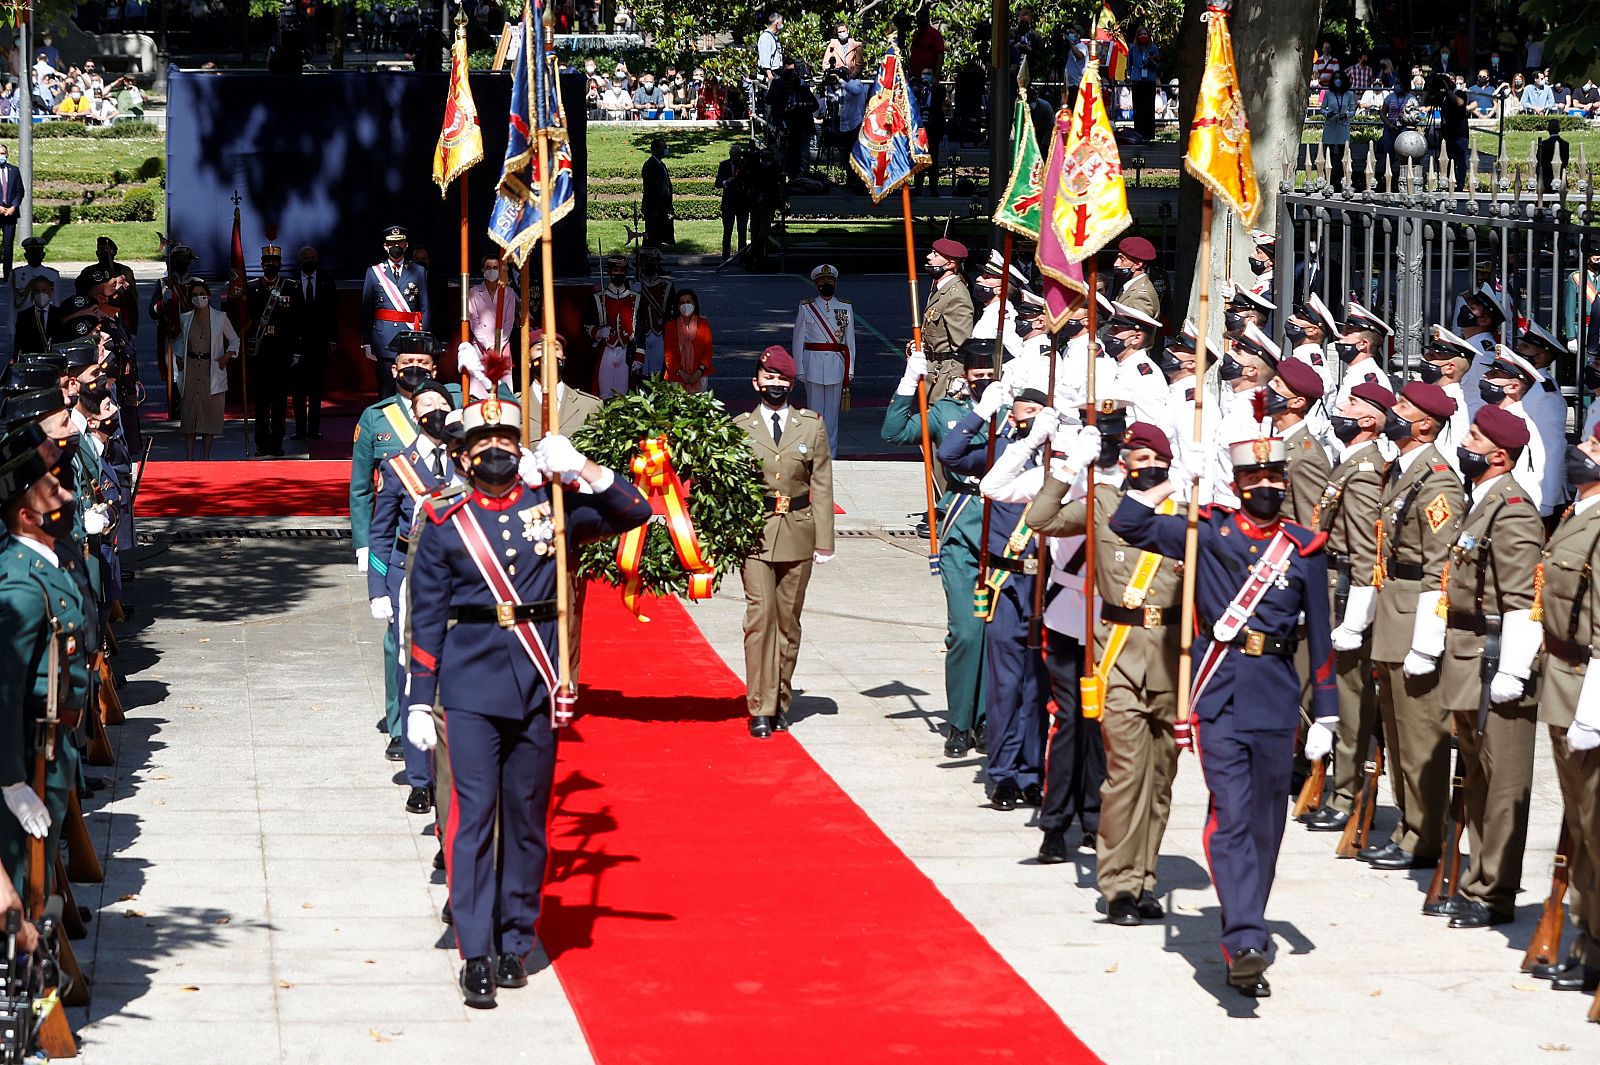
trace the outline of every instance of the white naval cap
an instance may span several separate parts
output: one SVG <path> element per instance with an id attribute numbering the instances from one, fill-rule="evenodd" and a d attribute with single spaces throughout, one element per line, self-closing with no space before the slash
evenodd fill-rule
<path id="1" fill-rule="evenodd" d="M 837 269 L 830 264 L 824 263 L 814 267 L 809 276 L 812 281 L 815 282 L 824 277 L 836 280 L 839 275 Z"/>

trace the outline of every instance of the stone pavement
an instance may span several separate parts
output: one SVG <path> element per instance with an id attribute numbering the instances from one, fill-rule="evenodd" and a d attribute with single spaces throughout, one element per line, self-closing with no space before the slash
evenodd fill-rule
<path id="1" fill-rule="evenodd" d="M 444 900 L 425 819 L 407 815 L 373 723 L 381 702 L 378 638 L 346 540 L 209 538 L 140 548 L 132 598 L 140 611 L 123 643 L 130 722 L 113 732 L 121 763 L 91 804 L 91 827 L 110 855 L 103 889 L 80 888 L 84 903 L 104 903 L 78 951 L 96 978 L 96 1000 L 80 1021 L 86 1063 L 152 1062 L 347 1062 L 463 1059 L 587 1061 L 587 1048 L 551 970 L 486 1015 L 461 1008 L 436 912 Z M 1518 1063 L 1565 1051 L 1590 1061 L 1600 1049 L 1600 1029 L 1583 1023 L 1586 1000 L 1521 976 L 1516 967 L 1546 891 L 1560 797 L 1542 744 L 1519 922 L 1505 929 L 1457 933 L 1419 915 L 1421 875 L 1381 874 L 1331 856 L 1333 839 L 1290 829 L 1270 912 L 1278 950 L 1273 998 L 1256 1006 L 1223 987 L 1216 910 L 1199 841 L 1206 799 L 1195 761 L 1184 759 L 1160 871 L 1169 920 L 1135 929 L 1111 928 L 1096 913 L 1090 852 L 1065 866 L 1037 867 L 1032 812 L 986 809 L 977 759 L 944 760 L 941 736 L 943 602 L 919 541 L 893 532 L 921 497 L 913 464 L 842 463 L 837 474 L 845 514 L 836 562 L 818 569 L 808 602 L 792 734 L 1095 1051 L 1109 1062 L 1291 1060 L 1335 1046 L 1347 1060 Z M 741 673 L 741 588 L 736 577 L 690 613 L 731 667 Z M 327 526 L 337 522 L 305 521 L 143 522 L 145 532 Z"/>

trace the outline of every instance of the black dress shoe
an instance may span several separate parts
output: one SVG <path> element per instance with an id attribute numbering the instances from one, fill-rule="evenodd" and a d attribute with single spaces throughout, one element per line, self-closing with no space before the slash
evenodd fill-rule
<path id="1" fill-rule="evenodd" d="M 1429 903 L 1425 902 L 1422 908 L 1422 913 L 1427 916 L 1454 916 L 1467 903 L 1458 896 L 1452 896 L 1435 903 Z"/>
<path id="2" fill-rule="evenodd" d="M 1307 829 L 1314 832 L 1331 832 L 1342 831 L 1349 819 L 1349 814 L 1337 810 L 1329 806 L 1324 806 L 1305 822 Z"/>
<path id="3" fill-rule="evenodd" d="M 1064 828 L 1046 831 L 1037 856 L 1039 864 L 1063 864 L 1070 860 L 1070 853 L 1066 840 L 1066 834 Z"/>
<path id="4" fill-rule="evenodd" d="M 770 738 L 772 731 L 772 725 L 771 718 L 759 716 L 750 718 L 748 727 L 751 738 L 763 739 Z"/>
<path id="5" fill-rule="evenodd" d="M 1373 869 L 1391 870 L 1432 869 L 1440 862 L 1438 857 L 1429 858 L 1419 856 L 1396 845 L 1391 853 L 1378 856 L 1369 862 Z"/>
<path id="6" fill-rule="evenodd" d="M 441 922 L 447 925 L 453 925 L 453 913 L 451 904 L 448 900 L 443 907 L 440 914 Z"/>
<path id="7" fill-rule="evenodd" d="M 1578 966 L 1568 973 L 1554 977 L 1551 982 L 1552 989 L 1560 991 L 1580 991 L 1587 994 L 1594 994 L 1600 987 L 1600 968 L 1589 966 Z"/>
<path id="8" fill-rule="evenodd" d="M 994 808 L 1001 810 L 1012 810 L 1022 798 L 1021 792 L 1013 782 L 1005 782 L 996 786 L 991 795 L 991 803 Z"/>
<path id="9" fill-rule="evenodd" d="M 515 954 L 501 953 L 496 960 L 494 979 L 496 985 L 501 988 L 521 988 L 528 984 L 528 974 L 522 959 Z"/>
<path id="10" fill-rule="evenodd" d="M 434 858 L 432 863 L 435 870 L 443 871 L 445 868 L 445 859 L 443 850 L 441 845 Z"/>
<path id="11" fill-rule="evenodd" d="M 385 756 L 386 760 L 399 762 L 404 760 L 404 753 L 402 741 L 400 737 L 395 737 L 390 739 L 386 747 Z"/>
<path id="12" fill-rule="evenodd" d="M 1136 897 L 1130 893 L 1120 893 L 1110 900 L 1107 907 L 1108 922 L 1113 925 L 1127 927 L 1137 926 L 1142 923 Z"/>
<path id="13" fill-rule="evenodd" d="M 1158 898 L 1151 891 L 1144 891 L 1139 896 L 1137 902 L 1139 916 L 1145 920 L 1159 920 L 1165 916 L 1165 910 Z"/>
<path id="14" fill-rule="evenodd" d="M 1375 843 L 1360 849 L 1356 855 L 1358 860 L 1370 863 L 1380 857 L 1386 857 L 1401 849 L 1391 840 L 1387 840 L 1381 843 Z"/>
<path id="15" fill-rule="evenodd" d="M 298 441 L 307 439 L 307 434 L 303 432 L 296 432 L 291 435 L 290 439 Z"/>
<path id="16" fill-rule="evenodd" d="M 974 746 L 980 753 L 987 754 L 987 728 L 985 723 L 974 730 Z"/>
<path id="17" fill-rule="evenodd" d="M 467 1006 L 477 1009 L 488 1009 L 496 1007 L 496 982 L 490 957 L 467 958 L 460 974 L 459 982 Z"/>
<path id="18" fill-rule="evenodd" d="M 1475 929 L 1510 923 L 1514 920 L 1514 914 L 1507 911 L 1495 911 L 1483 903 L 1467 901 L 1462 903 L 1460 907 L 1450 920 L 1449 927 L 1453 929 Z"/>
<path id="19" fill-rule="evenodd" d="M 784 712 L 780 710 L 775 712 L 771 722 L 772 729 L 776 732 L 789 732 L 790 724 L 789 720 Z"/>
<path id="20" fill-rule="evenodd" d="M 1227 979 L 1228 984 L 1247 997 L 1256 998 L 1270 997 L 1270 986 L 1264 976 L 1268 964 L 1265 954 L 1257 948 L 1245 948 L 1235 955 L 1230 964 Z"/>
<path id="21" fill-rule="evenodd" d="M 409 814 L 427 814 L 432 810 L 433 802 L 428 788 L 415 786 L 411 788 L 405 803 L 405 808 Z"/>
<path id="22" fill-rule="evenodd" d="M 1570 956 L 1559 962 L 1535 964 L 1529 971 L 1529 975 L 1537 979 L 1550 980 L 1581 968 L 1581 962 L 1576 958 Z"/>
<path id="23" fill-rule="evenodd" d="M 1042 788 L 1040 784 L 1034 783 L 1023 788 L 1021 795 L 1021 804 L 1036 808 L 1042 806 Z"/>
<path id="24" fill-rule="evenodd" d="M 973 748 L 975 742 L 971 730 L 959 730 L 952 728 L 949 733 L 944 749 L 945 757 L 954 758 L 962 758 Z"/>

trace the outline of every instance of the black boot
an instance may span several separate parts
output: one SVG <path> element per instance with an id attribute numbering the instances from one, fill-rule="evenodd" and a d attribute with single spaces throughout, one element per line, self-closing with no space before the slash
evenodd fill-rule
<path id="1" fill-rule="evenodd" d="M 490 1009 L 496 1007 L 496 982 L 490 957 L 477 957 L 467 959 L 460 973 L 459 982 L 466 1006 L 477 1009 Z"/>

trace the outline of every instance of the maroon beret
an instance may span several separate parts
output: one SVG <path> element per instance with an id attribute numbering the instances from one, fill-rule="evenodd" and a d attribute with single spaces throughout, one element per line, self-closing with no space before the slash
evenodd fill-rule
<path id="1" fill-rule="evenodd" d="M 1431 417 L 1442 423 L 1448 421 L 1455 412 L 1456 402 L 1439 385 L 1416 381 L 1405 384 L 1400 396 Z"/>
<path id="2" fill-rule="evenodd" d="M 1517 415 L 1498 407 L 1486 406 L 1480 408 L 1474 419 L 1474 424 L 1480 432 L 1499 448 L 1509 449 L 1526 447 L 1531 439 L 1526 422 Z"/>
<path id="3" fill-rule="evenodd" d="M 1281 360 L 1276 371 L 1284 383 L 1295 395 L 1314 400 L 1321 398 L 1324 393 L 1324 382 L 1313 366 L 1301 359 L 1292 357 Z"/>
<path id="4" fill-rule="evenodd" d="M 1138 236 L 1131 236 L 1122 240 L 1117 246 L 1120 253 L 1130 259 L 1148 263 L 1156 259 L 1156 249 L 1148 239 Z"/>
<path id="5" fill-rule="evenodd" d="M 765 349 L 758 361 L 758 370 L 765 370 L 779 374 L 792 380 L 797 377 L 797 369 L 795 361 L 787 349 L 780 345 L 774 345 Z"/>
<path id="6" fill-rule="evenodd" d="M 1396 401 L 1396 397 L 1391 391 L 1372 381 L 1365 381 L 1351 389 L 1350 397 L 1368 402 L 1384 410 L 1392 408 Z"/>
<path id="7" fill-rule="evenodd" d="M 1169 440 L 1163 430 L 1149 422 L 1135 421 L 1127 427 L 1122 440 L 1123 449 L 1148 448 L 1170 463 L 1173 457 Z"/>
<path id="8" fill-rule="evenodd" d="M 966 245 L 954 238 L 942 237 L 933 242 L 932 250 L 947 259 L 959 261 L 964 261 L 969 255 L 969 251 Z"/>

